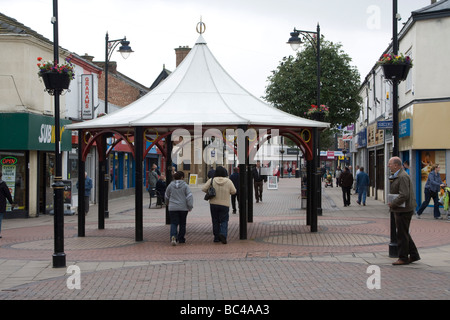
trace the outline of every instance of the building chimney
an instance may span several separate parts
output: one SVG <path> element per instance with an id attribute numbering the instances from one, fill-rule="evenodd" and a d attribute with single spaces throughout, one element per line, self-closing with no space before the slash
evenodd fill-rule
<path id="1" fill-rule="evenodd" d="M 176 68 L 181 63 L 188 54 L 190 51 L 192 49 L 188 47 L 190 46 L 180 46 L 179 48 L 175 48 L 176 56 Z"/>
<path id="2" fill-rule="evenodd" d="M 431 4 L 437 3 L 436 2 L 436 0 L 431 0 Z"/>
<path id="3" fill-rule="evenodd" d="M 84 56 L 81 56 L 82 58 L 90 62 L 93 62 L 94 56 L 92 56 L 87 53 L 86 52 Z"/>

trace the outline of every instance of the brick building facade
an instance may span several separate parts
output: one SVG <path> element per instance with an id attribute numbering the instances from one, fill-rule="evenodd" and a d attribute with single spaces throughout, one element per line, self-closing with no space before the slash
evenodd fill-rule
<path id="1" fill-rule="evenodd" d="M 124 107 L 139 99 L 141 97 L 150 91 L 149 88 L 137 82 L 117 71 L 117 62 L 113 61 L 110 61 L 108 67 L 108 103 L 118 107 Z M 98 87 L 98 97 L 101 101 L 105 101 L 105 82 L 103 77 L 99 82 Z M 83 56 L 83 58 L 92 62 L 103 69 L 106 64 L 102 61 L 93 61 L 93 57 L 87 54 Z"/>
<path id="2" fill-rule="evenodd" d="M 123 107 L 128 105 L 137 100 L 148 92 L 149 92 L 149 88 L 142 85 L 117 71 L 117 62 L 109 62 L 108 75 L 108 96 L 109 100 L 108 102 L 119 107 Z M 105 84 L 104 80 L 99 82 L 99 99 L 105 101 Z M 101 67 L 104 67 L 104 62 L 95 62 L 95 64 Z"/>

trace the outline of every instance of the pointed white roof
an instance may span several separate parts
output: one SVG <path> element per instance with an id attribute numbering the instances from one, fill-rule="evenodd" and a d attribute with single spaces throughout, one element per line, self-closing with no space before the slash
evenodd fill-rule
<path id="1" fill-rule="evenodd" d="M 202 35 L 201 34 L 195 45 L 175 71 L 157 87 L 140 99 L 121 109 L 100 118 L 66 126 L 70 129 L 114 128 L 125 127 L 147 126 L 157 128 L 202 124 L 204 126 L 229 126 L 241 125 L 275 127 L 310 127 L 327 128 L 330 124 L 315 121 L 291 115 L 273 107 L 252 95 L 237 83 L 222 67 L 210 51 Z"/>

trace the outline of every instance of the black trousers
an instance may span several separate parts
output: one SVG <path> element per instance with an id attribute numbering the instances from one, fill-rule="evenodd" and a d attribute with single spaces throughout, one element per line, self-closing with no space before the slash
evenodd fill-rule
<path id="1" fill-rule="evenodd" d="M 262 181 L 254 181 L 255 198 L 257 202 L 262 201 L 263 185 L 264 182 Z"/>
<path id="2" fill-rule="evenodd" d="M 346 206 L 350 205 L 350 197 L 351 187 L 342 187 L 343 198 L 344 206 Z"/>
<path id="3" fill-rule="evenodd" d="M 419 259 L 420 257 L 416 246 L 409 232 L 410 223 L 412 218 L 413 212 L 396 212 L 394 213 L 397 232 L 397 242 L 399 259 L 404 261 L 408 261 L 408 256 L 414 259 Z"/>
<path id="4" fill-rule="evenodd" d="M 88 211 L 89 212 L 90 196 L 86 196 L 84 197 L 85 205 L 85 213 L 87 216 Z"/>
<path id="5" fill-rule="evenodd" d="M 231 196 L 231 202 L 233 211 L 236 211 L 236 199 L 238 203 L 239 206 L 239 193 L 237 192 L 236 194 L 232 195 Z"/>
<path id="6" fill-rule="evenodd" d="M 425 209 L 426 209 L 429 204 L 431 199 L 433 199 L 434 205 L 434 217 L 436 218 L 440 217 L 439 202 L 439 194 L 437 193 L 432 194 L 430 190 L 426 187 L 424 191 L 425 196 L 425 200 L 421 205 L 417 212 L 418 215 L 421 215 Z"/>

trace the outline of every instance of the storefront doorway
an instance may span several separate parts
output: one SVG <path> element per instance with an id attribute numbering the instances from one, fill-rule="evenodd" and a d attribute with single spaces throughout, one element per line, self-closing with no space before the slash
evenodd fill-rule
<path id="1" fill-rule="evenodd" d="M 0 151 L 0 170 L 2 173 L 2 180 L 5 181 L 10 191 L 13 200 L 18 206 L 13 208 L 12 207 L 7 200 L 6 214 L 3 218 L 22 218 L 28 216 L 28 172 L 27 168 L 28 160 L 28 152 L 8 151 Z"/>

